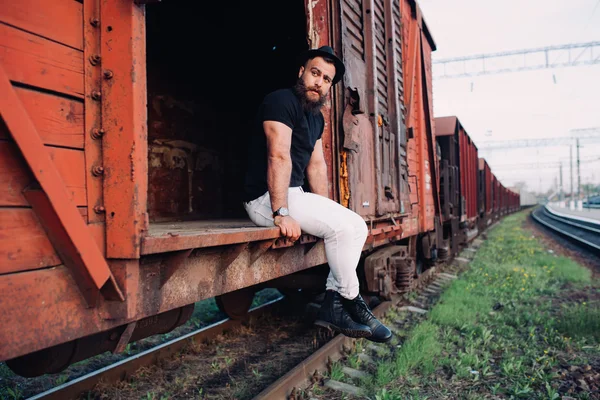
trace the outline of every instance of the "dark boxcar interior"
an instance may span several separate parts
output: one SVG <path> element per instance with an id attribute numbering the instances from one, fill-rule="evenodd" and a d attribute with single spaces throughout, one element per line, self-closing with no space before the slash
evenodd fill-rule
<path id="1" fill-rule="evenodd" d="M 241 193 L 246 161 L 246 150 L 255 112 L 264 95 L 275 89 L 294 84 L 297 76 L 297 67 L 294 61 L 297 54 L 308 48 L 306 37 L 306 20 L 303 0 L 286 1 L 268 0 L 260 2 L 237 1 L 220 3 L 172 0 L 147 5 L 147 45 L 149 174 L 148 209 L 150 222 L 177 220 L 218 220 L 229 219 L 249 221 L 241 205 Z"/>

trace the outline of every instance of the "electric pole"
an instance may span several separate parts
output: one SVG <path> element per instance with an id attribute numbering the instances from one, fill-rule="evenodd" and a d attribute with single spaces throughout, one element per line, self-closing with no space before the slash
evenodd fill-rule
<path id="1" fill-rule="evenodd" d="M 579 138 L 576 139 L 577 160 L 577 195 L 578 199 L 581 199 L 581 187 L 580 164 L 579 151 L 580 147 L 579 142 Z"/>
<path id="2" fill-rule="evenodd" d="M 559 168 L 560 172 L 560 176 L 559 195 L 559 201 L 563 201 L 563 174 L 562 163 L 561 161 Z"/>
<path id="3" fill-rule="evenodd" d="M 570 200 L 574 200 L 573 183 L 574 179 L 573 174 L 573 149 L 571 144 L 570 146 Z"/>

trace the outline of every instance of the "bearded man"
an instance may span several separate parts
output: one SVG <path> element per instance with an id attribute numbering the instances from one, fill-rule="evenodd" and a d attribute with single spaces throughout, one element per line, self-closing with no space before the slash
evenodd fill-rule
<path id="1" fill-rule="evenodd" d="M 327 281 L 325 298 L 317 317 L 315 324 L 355 338 L 363 337 L 376 342 L 387 342 L 393 335 L 373 314 L 359 293 L 359 283 L 356 270 L 368 232 L 364 219 L 358 214 L 328 198 L 327 173 L 321 138 L 325 124 L 321 109 L 326 100 L 332 86 L 341 80 L 345 71 L 344 63 L 334 54 L 332 47 L 324 46 L 318 49 L 309 50 L 301 57 L 297 83 L 294 87 L 276 90 L 265 97 L 257 113 L 256 128 L 252 134 L 245 185 L 244 207 L 251 220 L 258 226 L 278 226 L 282 234 L 295 242 L 303 232 L 324 239 L 326 255 L 330 270 Z M 311 192 L 303 191 L 306 176 Z"/>

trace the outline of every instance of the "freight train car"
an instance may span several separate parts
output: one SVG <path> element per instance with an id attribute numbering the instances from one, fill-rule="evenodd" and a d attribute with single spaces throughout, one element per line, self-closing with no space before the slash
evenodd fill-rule
<path id="1" fill-rule="evenodd" d="M 494 190 L 493 183 L 493 175 L 490 166 L 484 158 L 479 158 L 479 167 L 478 186 L 479 190 L 478 194 L 479 200 L 478 209 L 479 215 L 479 230 L 483 230 L 492 223 L 494 219 L 493 210 L 493 194 Z"/>
<path id="2" fill-rule="evenodd" d="M 240 198 L 248 130 L 262 97 L 271 90 L 294 84 L 298 68 L 295 56 L 307 49 L 329 44 L 344 58 L 348 72 L 324 108 L 326 125 L 323 140 L 329 180 L 329 197 L 359 213 L 368 223 L 369 233 L 359 271 L 362 292 L 387 298 L 393 293 L 410 288 L 412 279 L 449 250 L 442 236 L 438 191 L 439 175 L 433 126 L 431 55 L 436 46 L 417 4 L 411 0 L 305 0 L 219 3 L 213 2 L 122 0 L 25 0 L 0 4 L 0 116 L 0 319 L 0 360 L 24 377 L 58 372 L 75 362 L 106 351 L 122 351 L 127 343 L 175 328 L 189 319 L 195 302 L 216 296 L 218 306 L 233 318 L 245 315 L 256 290 L 269 286 L 290 292 L 299 288 L 323 291 L 328 268 L 322 240 L 304 234 L 296 244 L 281 238 L 279 228 L 256 228 L 245 215 Z M 472 219 L 476 214 L 476 206 L 465 197 L 456 216 Z M 469 177 L 463 197 L 476 192 L 475 177 Z"/>
<path id="3" fill-rule="evenodd" d="M 439 148 L 440 188 L 441 213 L 444 226 L 444 238 L 451 240 L 452 253 L 455 254 L 459 246 L 473 239 L 477 233 L 477 226 L 480 219 L 478 211 L 480 200 L 480 196 L 478 183 L 479 179 L 479 162 L 477 148 L 459 120 L 456 116 L 435 117 L 435 132 L 437 144 Z"/>

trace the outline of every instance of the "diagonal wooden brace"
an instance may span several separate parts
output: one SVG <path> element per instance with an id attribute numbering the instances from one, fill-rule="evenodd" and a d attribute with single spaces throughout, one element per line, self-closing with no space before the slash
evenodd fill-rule
<path id="1" fill-rule="evenodd" d="M 42 190 L 30 190 L 25 193 L 40 221 L 48 233 L 49 238 L 63 262 L 70 270 L 89 306 L 94 308 L 99 294 L 110 300 L 125 300 L 114 278 L 106 261 L 76 207 L 69 198 L 65 185 L 47 151 L 40 136 L 15 91 L 2 65 L 0 65 L 0 115 L 3 119 L 20 151 L 40 186 Z"/>

